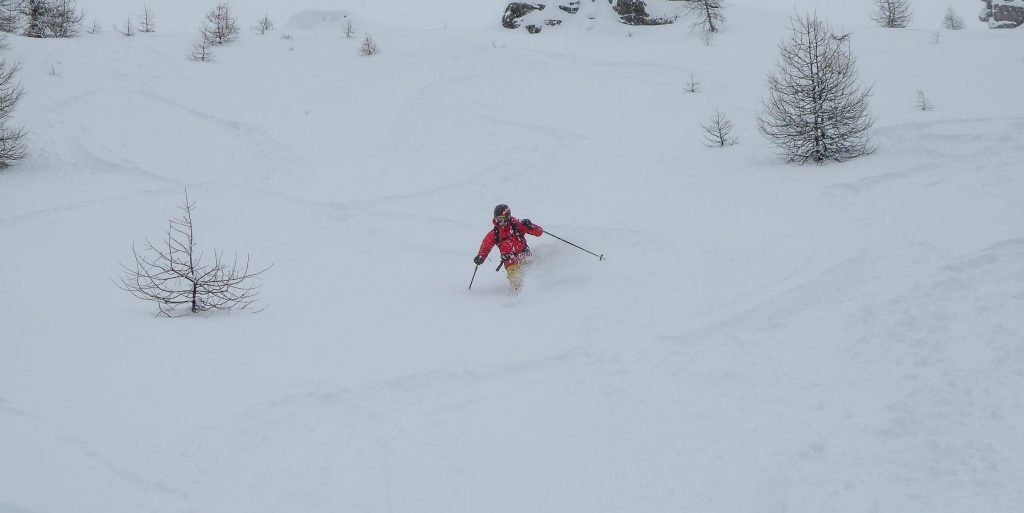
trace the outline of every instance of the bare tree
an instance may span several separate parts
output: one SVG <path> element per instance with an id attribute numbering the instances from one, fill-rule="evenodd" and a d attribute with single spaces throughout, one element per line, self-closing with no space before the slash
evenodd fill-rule
<path id="1" fill-rule="evenodd" d="M 267 31 L 271 31 L 274 29 L 274 25 L 272 21 L 266 13 L 263 17 L 258 20 L 256 25 L 253 26 L 253 30 L 260 35 L 264 35 Z"/>
<path id="2" fill-rule="evenodd" d="M 715 33 L 719 31 L 721 25 L 725 20 L 724 16 L 722 12 L 724 0 L 689 0 L 686 4 L 686 9 L 697 19 L 692 24 L 693 28 L 706 32 Z"/>
<path id="3" fill-rule="evenodd" d="M 202 37 L 210 43 L 218 46 L 236 40 L 239 33 L 239 29 L 236 18 L 228 2 L 222 2 L 208 12 L 201 30 Z"/>
<path id="4" fill-rule="evenodd" d="M 91 35 L 95 35 L 101 33 L 102 33 L 102 28 L 98 21 L 94 19 L 91 25 L 86 28 L 86 32 Z"/>
<path id="5" fill-rule="evenodd" d="M 716 109 L 708 124 L 701 123 L 701 127 L 705 132 L 705 145 L 711 147 L 722 147 L 734 145 L 738 142 L 738 139 L 732 135 L 733 126 L 731 121 L 717 109 Z"/>
<path id="6" fill-rule="evenodd" d="M 128 15 L 123 29 L 119 29 L 115 23 L 113 30 L 118 33 L 125 37 L 131 37 L 135 35 L 135 33 L 130 15 Z"/>
<path id="7" fill-rule="evenodd" d="M 258 299 L 259 285 L 254 283 L 269 267 L 253 271 L 248 255 L 242 263 L 237 257 L 229 260 L 214 249 L 211 263 L 207 263 L 194 238 L 192 215 L 196 202 L 190 201 L 186 192 L 185 203 L 181 206 L 182 216 L 170 220 L 165 240 L 156 246 L 147 239 L 143 252 L 138 251 L 133 244 L 134 266 L 122 265 L 123 273 L 118 286 L 138 298 L 156 303 L 159 315 L 172 317 L 214 310 L 239 310 L 251 307 Z"/>
<path id="8" fill-rule="evenodd" d="M 49 0 L 49 11 L 46 23 L 48 33 L 50 37 L 65 38 L 75 37 L 80 34 L 84 17 L 84 13 L 78 9 L 75 4 L 75 0 Z"/>
<path id="9" fill-rule="evenodd" d="M 344 33 L 347 39 L 352 39 L 355 32 L 353 28 L 351 19 L 347 19 L 344 31 Z"/>
<path id="10" fill-rule="evenodd" d="M 144 9 L 139 26 L 139 32 L 144 33 L 151 33 L 155 32 L 155 24 L 153 14 L 151 10 L 148 5 L 144 5 Z"/>
<path id="11" fill-rule="evenodd" d="M 908 0 L 875 0 L 876 9 L 871 15 L 871 19 L 884 28 L 904 28 L 908 26 L 912 18 L 912 11 Z"/>
<path id="12" fill-rule="evenodd" d="M 950 30 L 963 30 L 965 26 L 964 20 L 958 16 L 951 5 L 948 8 L 943 20 L 943 28 Z"/>
<path id="13" fill-rule="evenodd" d="M 926 96 L 924 90 L 917 90 L 917 100 L 916 105 L 919 110 L 924 111 L 930 111 L 934 109 L 934 105 Z"/>
<path id="14" fill-rule="evenodd" d="M 370 56 L 378 54 L 380 50 L 378 46 L 370 34 L 366 34 L 363 41 L 360 45 L 359 50 L 359 54 L 363 56 Z"/>
<path id="15" fill-rule="evenodd" d="M 198 62 L 213 62 L 214 60 L 213 44 L 204 38 L 201 37 L 193 43 L 192 49 L 189 55 L 190 60 Z"/>
<path id="16" fill-rule="evenodd" d="M 868 111 L 868 102 L 872 88 L 861 89 L 858 83 L 855 60 L 850 50 L 848 37 L 836 37 L 829 26 L 814 14 L 791 19 L 791 38 L 779 45 L 781 56 L 776 70 L 768 76 L 769 95 L 762 99 L 763 112 L 759 113 L 757 121 L 760 132 L 780 149 L 780 154 L 789 163 L 814 162 L 820 164 L 828 160 L 844 161 L 870 152 L 868 133 L 874 122 Z"/>
<path id="17" fill-rule="evenodd" d="M 16 75 L 20 68 L 20 63 L 10 63 L 4 58 L 0 63 L 0 169 L 8 167 L 10 162 L 23 159 L 26 154 L 26 147 L 24 141 L 25 131 L 22 127 L 12 128 L 9 124 L 14 111 L 23 94 L 23 89 L 17 80 Z"/>
<path id="18" fill-rule="evenodd" d="M 701 91 L 701 83 L 695 79 L 694 73 L 690 73 L 689 80 L 685 84 L 685 90 L 691 93 L 695 93 Z"/>

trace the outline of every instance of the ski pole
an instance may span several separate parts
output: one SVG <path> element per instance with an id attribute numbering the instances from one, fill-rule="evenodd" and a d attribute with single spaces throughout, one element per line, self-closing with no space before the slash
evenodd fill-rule
<path id="1" fill-rule="evenodd" d="M 495 272 L 496 272 L 500 271 L 503 264 L 503 261 L 499 260 L 498 266 L 496 267 Z"/>
<path id="2" fill-rule="evenodd" d="M 564 239 L 546 230 L 545 229 L 544 233 L 564 242 L 599 258 L 599 262 L 604 260 L 603 254 L 599 255 Z"/>
<path id="3" fill-rule="evenodd" d="M 470 282 L 468 290 L 471 290 L 472 285 L 474 280 L 475 280 L 475 276 L 479 267 L 479 265 L 476 265 L 474 269 L 473 275 Z"/>

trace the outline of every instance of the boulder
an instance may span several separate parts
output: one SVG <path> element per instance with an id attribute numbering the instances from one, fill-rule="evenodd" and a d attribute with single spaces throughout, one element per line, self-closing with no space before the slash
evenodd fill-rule
<path id="1" fill-rule="evenodd" d="M 578 13 L 581 4 L 580 0 L 570 1 L 568 4 L 559 5 L 559 9 L 560 9 L 570 14 L 574 14 Z"/>
<path id="2" fill-rule="evenodd" d="M 1015 28 L 1024 24 L 1024 3 L 1018 1 L 1008 0 L 981 0 L 986 4 L 979 15 L 979 19 L 988 23 L 991 28 Z"/>
<path id="3" fill-rule="evenodd" d="M 519 2 L 513 2 L 508 4 L 502 18 L 502 26 L 509 29 L 514 29 L 520 26 L 519 20 L 531 12 L 544 9 L 546 5 L 533 3 Z"/>

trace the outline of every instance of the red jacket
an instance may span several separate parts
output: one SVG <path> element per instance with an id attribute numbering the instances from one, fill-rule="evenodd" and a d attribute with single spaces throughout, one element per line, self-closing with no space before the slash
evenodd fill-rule
<path id="1" fill-rule="evenodd" d="M 529 229 L 517 218 L 511 217 L 509 222 L 499 226 L 496 220 L 491 221 L 496 227 L 484 237 L 478 255 L 485 259 L 493 247 L 497 244 L 503 261 L 506 268 L 519 262 L 522 255 L 529 254 L 529 248 L 525 239 L 525 234 L 536 236 L 541 236 L 543 232 L 542 228 L 534 223 Z"/>

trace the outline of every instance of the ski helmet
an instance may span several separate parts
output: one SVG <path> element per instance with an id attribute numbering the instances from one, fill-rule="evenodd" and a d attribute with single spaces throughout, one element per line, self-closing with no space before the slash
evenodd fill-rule
<path id="1" fill-rule="evenodd" d="M 507 205 L 503 204 L 498 204 L 494 209 L 494 218 L 503 217 L 507 217 L 511 215 L 510 209 Z"/>

